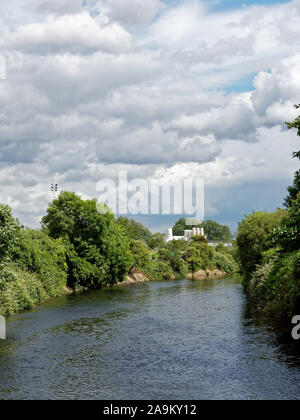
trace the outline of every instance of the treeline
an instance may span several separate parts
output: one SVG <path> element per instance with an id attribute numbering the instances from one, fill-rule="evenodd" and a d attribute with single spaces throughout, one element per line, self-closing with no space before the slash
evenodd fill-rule
<path id="1" fill-rule="evenodd" d="M 256 212 L 248 216 L 240 223 L 237 234 L 235 255 L 240 267 L 240 271 L 243 276 L 245 289 L 251 300 L 259 311 L 280 319 L 290 319 L 293 315 L 300 314 L 300 171 L 296 171 L 293 185 L 288 188 L 288 196 L 284 202 L 285 209 L 280 209 L 273 213 Z M 289 128 L 297 128 L 300 136 L 300 116 L 294 122 L 287 123 Z M 294 157 L 300 160 L 300 152 L 294 152 Z"/>
<path id="2" fill-rule="evenodd" d="M 96 200 L 83 200 L 74 193 L 62 192 L 59 197 L 50 204 L 47 213 L 41 222 L 41 231 L 24 228 L 13 216 L 9 206 L 0 205 L 0 314 L 5 315 L 31 308 L 52 297 L 56 297 L 74 290 L 82 291 L 112 286 L 119 282 L 123 282 L 132 271 L 139 270 L 152 280 L 167 280 L 184 277 L 201 269 L 207 271 L 217 268 L 226 273 L 234 272 L 236 267 L 230 250 L 221 245 L 215 249 L 208 246 L 204 237 L 196 237 L 189 243 L 181 241 L 165 244 L 164 235 L 151 233 L 146 227 L 141 224 L 123 217 L 116 219 L 110 211 L 98 211 Z"/>
<path id="3" fill-rule="evenodd" d="M 207 220 L 199 224 L 188 226 L 186 224 L 186 219 L 181 217 L 175 224 L 173 228 L 173 236 L 184 236 L 184 230 L 188 229 L 197 228 L 204 228 L 205 234 L 209 242 L 219 243 L 218 242 L 228 243 L 232 241 L 232 235 L 230 229 L 227 225 L 222 225 L 212 220 Z"/>

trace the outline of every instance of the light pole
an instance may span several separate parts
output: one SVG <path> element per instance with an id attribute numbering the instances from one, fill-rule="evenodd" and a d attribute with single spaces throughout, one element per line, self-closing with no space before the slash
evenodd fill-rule
<path id="1" fill-rule="evenodd" d="M 58 184 L 51 184 L 51 190 L 53 194 L 53 200 L 54 200 L 56 196 L 56 192 L 58 191 Z"/>

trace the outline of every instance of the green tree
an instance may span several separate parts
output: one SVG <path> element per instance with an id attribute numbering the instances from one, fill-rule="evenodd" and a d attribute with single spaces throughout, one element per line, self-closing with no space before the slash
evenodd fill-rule
<path id="1" fill-rule="evenodd" d="M 200 251 L 201 256 L 202 260 L 202 269 L 204 270 L 208 269 L 213 270 L 215 267 L 214 260 L 214 256 L 215 252 L 214 248 L 210 246 L 204 242 L 194 242 L 193 241 L 192 246 L 196 246 Z"/>
<path id="2" fill-rule="evenodd" d="M 18 238 L 21 228 L 18 220 L 17 220 L 12 216 L 12 212 L 11 208 L 7 205 L 0 204 L 0 264 L 7 258 L 9 257 L 14 246 Z"/>
<path id="3" fill-rule="evenodd" d="M 223 254 L 228 254 L 232 255 L 232 250 L 225 246 L 224 244 L 220 243 L 215 247 L 215 251 Z"/>
<path id="4" fill-rule="evenodd" d="M 108 231 L 108 236 L 106 239 L 106 244 L 104 248 L 104 255 L 108 263 L 107 262 L 108 269 L 105 278 L 105 283 L 111 286 L 118 282 L 124 281 L 129 271 L 133 261 L 133 257 L 130 250 L 130 242 L 125 232 L 121 226 L 118 226 L 114 220 Z"/>
<path id="5" fill-rule="evenodd" d="M 145 271 L 148 269 L 150 262 L 150 254 L 148 249 L 144 242 L 140 241 L 132 240 L 131 241 L 130 247 L 133 258 L 133 268 L 140 270 Z"/>
<path id="6" fill-rule="evenodd" d="M 187 229 L 186 223 L 186 219 L 184 218 L 180 218 L 175 224 L 173 227 L 173 235 L 176 236 L 184 236 L 184 230 Z"/>
<path id="7" fill-rule="evenodd" d="M 288 188 L 289 194 L 284 203 L 288 210 L 288 217 L 283 220 L 281 226 L 276 228 L 271 236 L 272 237 L 271 242 L 274 247 L 281 247 L 283 252 L 291 252 L 300 249 L 300 171 L 296 171 L 293 185 Z M 286 123 L 289 129 L 295 128 L 298 130 L 296 135 L 300 136 L 300 115 L 292 122 L 288 122 Z M 293 157 L 300 159 L 300 151 L 293 153 Z M 296 110 L 300 108 L 300 105 L 295 105 Z"/>
<path id="8" fill-rule="evenodd" d="M 294 178 L 294 180 L 293 185 L 288 187 L 288 193 L 289 193 L 286 199 L 285 200 L 284 204 L 286 208 L 290 208 L 295 200 L 296 200 L 298 195 L 300 192 L 300 171 L 296 171 Z"/>
<path id="9" fill-rule="evenodd" d="M 292 205 L 288 210 L 288 217 L 283 219 L 281 225 L 274 230 L 271 235 L 271 244 L 275 247 L 280 247 L 283 252 L 290 252 L 295 251 L 300 249 L 300 194 L 298 194 L 297 198 L 292 201 Z"/>
<path id="10" fill-rule="evenodd" d="M 229 227 L 225 225 L 222 225 L 216 222 L 211 220 L 208 220 L 203 222 L 202 227 L 204 228 L 205 234 L 209 242 L 230 242 L 232 237 L 231 232 Z"/>
<path id="11" fill-rule="evenodd" d="M 165 238 L 163 234 L 159 233 L 156 233 L 147 239 L 147 245 L 148 245 L 150 249 L 159 249 L 164 247 L 165 245 Z"/>
<path id="12" fill-rule="evenodd" d="M 231 255 L 227 253 L 223 253 L 216 251 L 214 255 L 214 259 L 216 267 L 223 272 L 232 274 L 237 272 L 238 270 L 237 264 Z"/>
<path id="13" fill-rule="evenodd" d="M 83 200 L 74 193 L 68 192 L 62 192 L 58 198 L 51 203 L 47 211 L 47 215 L 42 220 L 42 227 L 53 238 L 62 238 L 65 244 L 68 267 L 68 283 L 70 287 L 81 288 L 81 287 L 92 288 L 97 288 L 107 285 L 111 285 L 124 280 L 132 263 L 132 256 L 130 250 L 130 243 L 123 229 L 115 223 L 114 215 L 109 212 L 106 214 L 99 214 L 97 210 L 97 204 L 96 200 Z"/>
<path id="14" fill-rule="evenodd" d="M 295 174 L 294 181 L 292 186 L 288 187 L 288 196 L 285 201 L 284 205 L 288 208 L 292 206 L 293 201 L 297 199 L 297 197 L 300 192 L 300 172 L 298 169 Z M 299 116 L 292 122 L 288 122 L 286 123 L 289 129 L 295 128 L 298 130 L 296 135 L 300 136 L 300 116 Z M 300 159 L 300 151 L 296 152 L 292 155 L 296 158 Z M 295 105 L 295 108 L 298 109 L 300 108 L 300 105 Z"/>
<path id="15" fill-rule="evenodd" d="M 190 246 L 188 250 L 186 252 L 185 257 L 186 261 L 188 264 L 190 272 L 194 274 L 194 273 L 198 271 L 202 268 L 203 262 L 201 256 L 201 252 L 199 248 L 195 246 Z"/>
<path id="16" fill-rule="evenodd" d="M 41 281 L 46 292 L 51 296 L 58 296 L 63 288 L 67 285 L 67 268 L 65 252 L 65 247 L 61 239 L 53 239 L 44 233 L 36 230 L 26 229 L 20 232 L 18 239 L 15 244 L 12 254 L 12 258 L 18 266 L 24 270 L 36 274 Z"/>
<path id="17" fill-rule="evenodd" d="M 185 251 L 188 247 L 189 245 L 187 241 L 183 240 L 172 240 L 174 241 L 170 241 L 165 245 L 168 250 L 172 252 L 172 251 L 174 252 L 181 251 Z"/>
<path id="18" fill-rule="evenodd" d="M 298 131 L 297 130 L 297 135 L 300 136 L 300 114 L 294 121 L 290 122 L 286 122 L 286 124 L 288 127 L 288 129 L 296 128 Z M 294 157 L 296 157 L 300 158 L 300 151 L 294 153 Z M 294 105 L 295 109 L 300 109 L 300 104 L 296 105 Z"/>
<path id="19" fill-rule="evenodd" d="M 158 253 L 158 256 L 159 260 L 166 262 L 168 262 L 170 259 L 170 253 L 171 253 L 169 249 L 165 248 L 161 248 Z"/>
<path id="20" fill-rule="evenodd" d="M 289 194 L 285 201 L 286 211 L 280 210 L 273 214 L 257 213 L 247 217 L 240 225 L 236 243 L 237 247 L 236 252 L 239 262 L 241 271 L 245 277 L 244 284 L 249 295 L 258 310 L 269 315 L 287 320 L 300 308 L 300 232 L 300 171 L 296 171 L 293 185 L 288 188 Z M 293 122 L 287 123 L 289 129 L 296 128 L 298 136 L 300 135 L 300 115 Z M 300 159 L 300 151 L 293 153 L 294 157 Z M 295 106 L 299 109 L 300 105 Z"/>
<path id="21" fill-rule="evenodd" d="M 187 262 L 183 259 L 183 255 L 181 255 L 181 253 L 177 251 L 178 252 L 171 252 L 169 262 L 173 272 L 175 273 L 176 278 L 181 277 L 179 278 L 184 278 L 188 275 L 189 269 Z"/>
<path id="22" fill-rule="evenodd" d="M 245 277 L 245 286 L 247 287 L 251 276 L 254 272 L 257 266 L 262 263 L 263 253 L 271 247 L 269 241 L 270 233 L 274 231 L 274 229 L 280 226 L 284 218 L 288 217 L 286 210 L 277 210 L 276 212 L 272 213 L 257 212 L 249 215 L 239 224 L 236 242 L 236 248 L 235 253 L 240 269 L 241 274 Z"/>
<path id="23" fill-rule="evenodd" d="M 126 217 L 121 216 L 117 219 L 116 220 L 117 224 L 121 225 L 125 230 L 130 239 L 136 240 L 136 241 L 140 240 L 144 240 L 146 242 L 152 235 L 151 231 L 141 223 L 134 221 L 136 220 L 126 218 Z"/>

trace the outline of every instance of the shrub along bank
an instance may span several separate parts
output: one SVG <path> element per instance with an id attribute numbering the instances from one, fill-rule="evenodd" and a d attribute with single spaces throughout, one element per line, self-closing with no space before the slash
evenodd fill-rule
<path id="1" fill-rule="evenodd" d="M 300 314 L 300 171 L 296 171 L 293 185 L 287 189 L 289 193 L 285 201 L 285 210 L 279 210 L 273 213 L 254 213 L 246 217 L 239 225 L 237 237 L 235 254 L 240 267 L 240 271 L 244 278 L 245 289 L 255 306 L 259 311 L 277 318 L 288 320 L 295 315 Z M 300 116 L 293 122 L 288 124 L 289 128 L 297 128 L 300 136 Z M 293 154 L 296 159 L 300 159 L 300 151 Z"/>

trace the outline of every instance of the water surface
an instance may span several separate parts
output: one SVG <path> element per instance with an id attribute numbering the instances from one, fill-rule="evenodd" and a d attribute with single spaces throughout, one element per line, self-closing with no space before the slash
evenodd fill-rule
<path id="1" fill-rule="evenodd" d="M 289 354 L 279 345 L 271 324 L 251 319 L 247 314 L 245 297 L 238 280 L 228 278 L 221 280 L 178 281 L 145 283 L 56 299 L 32 311 L 16 315 L 8 320 L 8 340 L 0 342 L 0 399 L 259 399 L 300 399 L 300 358 Z"/>

